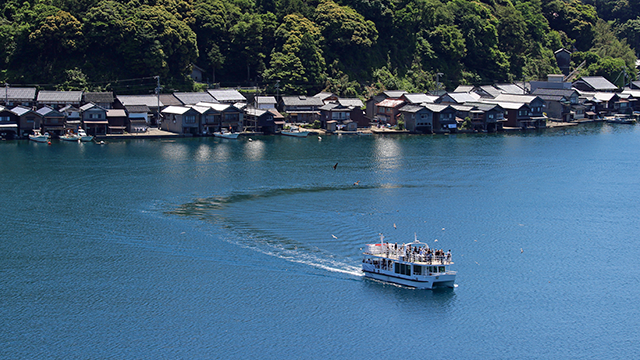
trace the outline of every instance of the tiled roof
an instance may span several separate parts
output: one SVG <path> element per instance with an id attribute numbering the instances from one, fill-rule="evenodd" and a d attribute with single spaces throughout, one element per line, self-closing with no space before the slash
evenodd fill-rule
<path id="1" fill-rule="evenodd" d="M 338 103 L 343 106 L 349 107 L 362 108 L 364 105 L 361 99 L 357 98 L 338 98 Z"/>
<path id="2" fill-rule="evenodd" d="M 176 98 L 173 94 L 160 94 L 159 96 L 160 100 L 163 105 L 161 106 L 169 106 L 174 105 L 179 106 L 177 105 L 182 105 L 182 102 Z"/>
<path id="3" fill-rule="evenodd" d="M 199 102 L 211 102 L 215 101 L 213 97 L 208 93 L 206 92 L 176 92 L 173 94 L 183 105 L 196 104 Z"/>
<path id="4" fill-rule="evenodd" d="M 0 99 L 3 100 L 7 99 L 14 102 L 19 101 L 33 101 L 36 96 L 36 88 L 26 87 L 0 87 Z"/>
<path id="5" fill-rule="evenodd" d="M 316 97 L 296 96 L 286 96 L 281 98 L 285 106 L 316 106 L 318 107 L 324 105 L 324 103 L 321 98 Z"/>
<path id="6" fill-rule="evenodd" d="M 41 103 L 79 103 L 81 102 L 83 91 L 51 91 L 43 90 L 38 92 L 37 101 Z"/>
<path id="7" fill-rule="evenodd" d="M 113 103 L 114 99 L 113 92 L 86 92 L 83 94 L 84 100 L 85 102 L 102 103 Z"/>
<path id="8" fill-rule="evenodd" d="M 541 88 L 537 88 L 533 93 L 533 95 L 537 95 L 542 97 L 542 95 L 553 96 L 563 96 L 567 98 L 571 97 L 574 93 L 578 93 L 573 89 L 555 89 Z"/>
<path id="9" fill-rule="evenodd" d="M 117 98 L 125 107 L 129 105 L 145 105 L 151 108 L 158 107 L 158 97 L 155 95 L 118 95 Z M 159 107 L 164 106 L 163 101 L 160 101 Z"/>
<path id="10" fill-rule="evenodd" d="M 263 104 L 276 104 L 277 102 L 274 96 L 257 96 L 256 98 L 256 102 L 258 105 Z"/>
<path id="11" fill-rule="evenodd" d="M 581 82 L 583 82 L 593 89 L 597 91 L 603 91 L 618 90 L 617 86 L 610 82 L 605 78 L 601 76 L 595 76 L 591 77 L 583 77 L 573 83 L 575 84 Z"/>
<path id="12" fill-rule="evenodd" d="M 489 96 L 494 97 L 495 97 L 502 93 L 501 90 L 498 89 L 491 85 L 483 85 L 485 86 L 481 86 L 477 89 L 481 90 L 489 95 Z"/>
<path id="13" fill-rule="evenodd" d="M 496 101 L 503 102 L 514 102 L 527 103 L 527 104 L 533 101 L 537 96 L 535 95 L 523 95 L 503 94 L 499 94 L 495 99 Z"/>
<path id="14" fill-rule="evenodd" d="M 32 110 L 23 106 L 19 106 L 12 108 L 10 111 L 19 116 L 21 116 L 27 113 L 32 112 L 33 112 Z"/>
<path id="15" fill-rule="evenodd" d="M 214 99 L 220 102 L 246 102 L 246 98 L 240 93 L 236 90 L 230 89 L 211 89 L 207 91 Z"/>
<path id="16" fill-rule="evenodd" d="M 425 108 L 423 106 L 408 104 L 406 105 L 405 105 L 401 108 L 400 109 L 401 112 L 415 113 Z"/>
<path id="17" fill-rule="evenodd" d="M 433 96 L 428 95 L 424 93 L 414 93 L 410 94 L 406 93 L 408 94 L 404 94 L 404 98 L 411 104 L 419 104 L 427 102 L 432 102 L 434 101 L 429 101 Z"/>
<path id="18" fill-rule="evenodd" d="M 149 107 L 146 105 L 126 105 L 125 108 L 126 111 L 131 114 L 132 113 L 149 113 L 150 111 Z"/>
<path id="19" fill-rule="evenodd" d="M 399 98 L 408 92 L 401 90 L 388 90 L 383 93 L 389 98 Z"/>
<path id="20" fill-rule="evenodd" d="M 453 91 L 457 93 L 462 92 L 467 92 L 467 93 L 472 91 L 474 87 L 473 85 L 460 85 Z"/>
<path id="21" fill-rule="evenodd" d="M 525 94 L 525 92 L 523 88 L 515 84 L 498 84 L 494 85 L 494 87 L 500 90 L 504 93 L 509 94 Z"/>

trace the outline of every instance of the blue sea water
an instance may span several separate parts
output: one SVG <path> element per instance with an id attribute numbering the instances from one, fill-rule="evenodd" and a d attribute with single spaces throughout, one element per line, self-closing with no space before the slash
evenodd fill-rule
<path id="1" fill-rule="evenodd" d="M 55 142 L 50 146 L 22 141 L 0 142 L 0 218 L 0 359 L 65 358 L 233 359 L 422 358 L 475 359 L 640 358 L 640 260 L 639 232 L 640 126 L 602 124 L 541 132 L 437 136 L 330 136 L 321 138 L 260 137 L 235 141 L 210 138 L 113 141 L 105 145 Z M 362 246 L 377 241 L 381 232 L 389 242 L 411 242 L 415 235 L 435 248 L 451 249 L 458 274 L 456 289 L 431 291 L 410 289 L 363 278 L 360 271 Z"/>

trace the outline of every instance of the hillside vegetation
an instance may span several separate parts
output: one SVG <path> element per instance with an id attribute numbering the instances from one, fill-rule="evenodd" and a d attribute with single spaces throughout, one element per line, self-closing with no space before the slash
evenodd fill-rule
<path id="1" fill-rule="evenodd" d="M 160 76 L 165 90 L 192 90 L 195 86 L 188 76 L 192 63 L 206 70 L 205 80 L 227 86 L 267 85 L 273 93 L 277 79 L 280 92 L 312 93 L 325 89 L 343 96 L 364 96 L 382 89 L 400 89 L 422 92 L 435 89 L 437 78 L 450 90 L 458 84 L 481 84 L 543 79 L 550 73 L 559 73 L 553 52 L 563 47 L 572 51 L 575 65 L 585 62 L 581 70 L 582 75 L 601 75 L 618 84 L 635 77 L 635 48 L 640 50 L 640 5 L 628 0 L 315 0 L 99 0 L 3 0 L 0 6 L 0 80 L 15 86 L 31 84 L 45 88 L 147 92 L 154 89 L 153 76 Z"/>

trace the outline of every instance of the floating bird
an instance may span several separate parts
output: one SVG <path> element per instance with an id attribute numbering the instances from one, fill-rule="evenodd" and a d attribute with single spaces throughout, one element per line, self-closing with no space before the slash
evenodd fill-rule
<path id="1" fill-rule="evenodd" d="M 445 228 L 442 228 L 442 231 L 445 231 Z"/>
<path id="2" fill-rule="evenodd" d="M 338 238 L 336 236 L 332 234 L 332 236 L 335 240 L 336 239 Z"/>
<path id="3" fill-rule="evenodd" d="M 395 222 L 393 225 L 395 230 L 396 229 L 397 229 Z"/>
<path id="4" fill-rule="evenodd" d="M 523 253 L 523 249 L 521 247 L 521 253 Z"/>
<path id="5" fill-rule="evenodd" d="M 434 242 L 437 242 L 439 240 L 435 239 Z"/>
<path id="6" fill-rule="evenodd" d="M 361 181 L 357 181 L 352 185 L 359 185 L 359 182 Z"/>
<path id="7" fill-rule="evenodd" d="M 333 168 L 335 171 L 338 165 L 338 163 L 336 163 L 333 167 Z"/>
<path id="8" fill-rule="evenodd" d="M 248 141 L 250 141 L 250 142 L 254 140 L 251 138 L 249 138 Z"/>
<path id="9" fill-rule="evenodd" d="M 322 139 L 322 137 L 318 136 L 318 140 L 321 141 Z"/>

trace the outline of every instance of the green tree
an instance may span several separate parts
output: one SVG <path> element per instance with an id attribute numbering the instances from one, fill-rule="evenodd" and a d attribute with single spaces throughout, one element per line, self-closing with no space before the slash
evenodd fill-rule
<path id="1" fill-rule="evenodd" d="M 269 68 L 265 70 L 264 75 L 265 80 L 270 81 L 280 80 L 283 92 L 304 93 L 313 90 L 320 90 L 325 81 L 325 63 L 320 46 L 322 38 L 319 28 L 313 22 L 299 15 L 289 15 L 284 18 L 284 22 L 279 26 L 275 33 L 276 44 L 272 53 Z"/>

